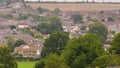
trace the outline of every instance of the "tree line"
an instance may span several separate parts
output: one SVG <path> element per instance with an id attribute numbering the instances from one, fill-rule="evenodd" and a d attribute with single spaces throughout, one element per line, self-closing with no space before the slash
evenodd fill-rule
<path id="1" fill-rule="evenodd" d="M 111 47 L 106 51 L 105 52 L 104 45 L 105 41 L 107 38 L 108 31 L 106 27 L 101 23 L 96 23 L 89 26 L 89 30 L 87 34 L 85 36 L 81 36 L 70 39 L 69 38 L 69 34 L 64 32 L 59 32 L 59 31 L 52 33 L 50 37 L 45 41 L 43 50 L 41 54 L 41 58 L 39 62 L 37 64 L 36 62 L 35 68 L 105 68 L 111 66 L 119 66 L 120 64 L 120 60 L 119 62 L 120 56 L 120 50 L 119 46 L 120 38 L 120 33 L 117 34 L 114 38 L 111 44 Z"/>

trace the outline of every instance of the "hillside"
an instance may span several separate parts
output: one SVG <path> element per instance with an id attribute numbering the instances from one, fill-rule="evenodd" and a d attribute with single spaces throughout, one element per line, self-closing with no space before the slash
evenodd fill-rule
<path id="1" fill-rule="evenodd" d="M 39 3 L 41 4 L 37 3 L 27 3 L 27 5 L 30 5 L 34 8 L 42 7 L 48 9 L 52 10 L 56 8 L 59 8 L 63 11 L 105 11 L 118 10 L 120 9 L 120 4 L 96 4 L 84 3 L 72 4 L 68 4 L 56 3 L 52 4 L 48 3 Z"/>

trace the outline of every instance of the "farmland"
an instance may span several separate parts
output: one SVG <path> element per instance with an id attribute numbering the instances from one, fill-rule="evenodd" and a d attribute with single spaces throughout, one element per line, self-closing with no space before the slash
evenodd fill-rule
<path id="1" fill-rule="evenodd" d="M 31 5 L 33 8 L 37 8 L 40 7 L 45 8 L 51 10 L 56 9 L 54 8 L 59 8 L 63 11 L 105 11 L 118 10 L 120 9 L 120 4 L 104 4 L 98 3 L 100 4 L 95 3 L 97 4 L 85 3 L 80 3 L 76 4 L 72 3 L 74 4 L 69 3 L 71 4 L 57 3 L 52 3 L 54 4 L 46 3 L 27 3 L 27 5 Z"/>

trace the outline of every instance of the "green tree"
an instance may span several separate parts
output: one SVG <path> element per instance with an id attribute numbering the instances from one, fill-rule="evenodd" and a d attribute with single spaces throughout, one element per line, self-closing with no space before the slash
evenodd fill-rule
<path id="1" fill-rule="evenodd" d="M 104 24 L 100 23 L 95 23 L 91 25 L 89 25 L 89 31 L 87 32 L 92 33 L 93 33 L 99 36 L 102 43 L 104 43 L 106 41 L 108 33 L 108 29 L 106 28 Z"/>
<path id="2" fill-rule="evenodd" d="M 14 39 L 10 37 L 8 38 L 7 39 L 7 44 L 10 49 L 11 52 L 13 52 L 14 48 Z"/>
<path id="3" fill-rule="evenodd" d="M 45 67 L 43 68 L 69 68 L 65 63 L 63 59 L 59 56 L 58 56 L 55 54 L 50 54 L 50 55 L 46 57 L 45 63 Z"/>
<path id="4" fill-rule="evenodd" d="M 20 39 L 16 40 L 16 41 L 14 46 L 17 47 L 23 44 L 27 44 L 26 43 L 23 39 Z"/>
<path id="5" fill-rule="evenodd" d="M 15 25 L 11 25 L 10 28 L 11 29 L 16 29 L 16 26 Z"/>
<path id="6" fill-rule="evenodd" d="M 60 18 L 56 17 L 49 17 L 48 20 L 50 26 L 49 27 L 50 31 L 49 29 L 50 33 L 53 33 L 55 31 L 63 31 L 62 24 Z"/>
<path id="7" fill-rule="evenodd" d="M 103 55 L 105 56 L 101 56 L 97 58 L 96 58 L 92 64 L 94 68 L 97 66 L 101 67 L 99 68 L 104 68 L 112 66 L 119 66 L 120 65 L 120 61 L 118 60 L 120 60 L 120 56 L 114 55 Z"/>
<path id="8" fill-rule="evenodd" d="M 112 44 L 109 50 L 109 52 L 113 54 L 117 54 L 120 55 L 120 33 L 118 33 L 114 38 L 112 42 Z"/>
<path id="9" fill-rule="evenodd" d="M 19 18 L 18 16 L 17 20 L 24 20 L 28 19 L 28 15 L 26 14 L 19 14 Z"/>
<path id="10" fill-rule="evenodd" d="M 0 46 L 0 68 L 17 68 L 17 64 L 15 60 L 11 54 L 10 55 L 10 51 L 8 47 L 6 46 Z"/>
<path id="11" fill-rule="evenodd" d="M 110 21 L 114 22 L 115 21 L 115 17 L 113 16 L 114 17 L 110 17 L 109 16 L 108 21 Z"/>
<path id="12" fill-rule="evenodd" d="M 41 32 L 43 34 L 49 34 L 50 33 L 49 30 L 49 24 L 44 22 L 42 23 L 40 23 L 37 28 L 37 30 Z"/>
<path id="13" fill-rule="evenodd" d="M 37 28 L 37 31 L 39 31 L 43 34 L 50 34 L 54 32 L 55 31 L 63 31 L 62 24 L 59 18 L 57 17 L 48 17 L 46 21 L 46 22 L 41 23 L 37 26 L 36 30 Z"/>
<path id="14" fill-rule="evenodd" d="M 65 49 L 62 54 L 62 55 L 65 59 L 65 60 L 69 67 L 70 65 L 70 68 L 85 68 L 91 64 L 96 58 L 105 54 L 105 52 L 103 46 L 100 41 L 98 36 L 94 34 L 86 34 L 88 35 L 77 37 L 79 38 L 74 38 L 69 41 Z"/>
<path id="15" fill-rule="evenodd" d="M 58 14 L 60 11 L 60 9 L 58 8 L 56 8 L 52 11 L 56 14 Z"/>
<path id="16" fill-rule="evenodd" d="M 84 23 L 83 20 L 83 16 L 79 14 L 76 14 L 72 16 L 73 22 L 76 23 Z"/>
<path id="17" fill-rule="evenodd" d="M 68 33 L 66 33 L 57 31 L 53 33 L 52 33 L 50 37 L 49 38 L 45 40 L 44 47 L 41 54 L 43 58 L 50 54 L 51 53 L 55 53 L 59 55 L 61 54 L 62 50 L 64 50 L 65 45 L 66 47 L 67 42 L 69 39 Z"/>
<path id="18" fill-rule="evenodd" d="M 44 9 L 40 7 L 37 8 L 37 9 L 41 15 L 44 11 Z"/>
<path id="19" fill-rule="evenodd" d="M 44 68 L 45 66 L 45 59 L 40 59 L 40 61 L 36 63 L 34 68 Z"/>

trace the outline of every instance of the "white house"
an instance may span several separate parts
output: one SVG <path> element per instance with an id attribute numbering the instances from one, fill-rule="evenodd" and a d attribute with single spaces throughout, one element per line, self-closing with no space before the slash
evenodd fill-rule
<path id="1" fill-rule="evenodd" d="M 18 24 L 18 28 L 29 28 L 29 25 L 27 23 L 23 22 Z"/>

